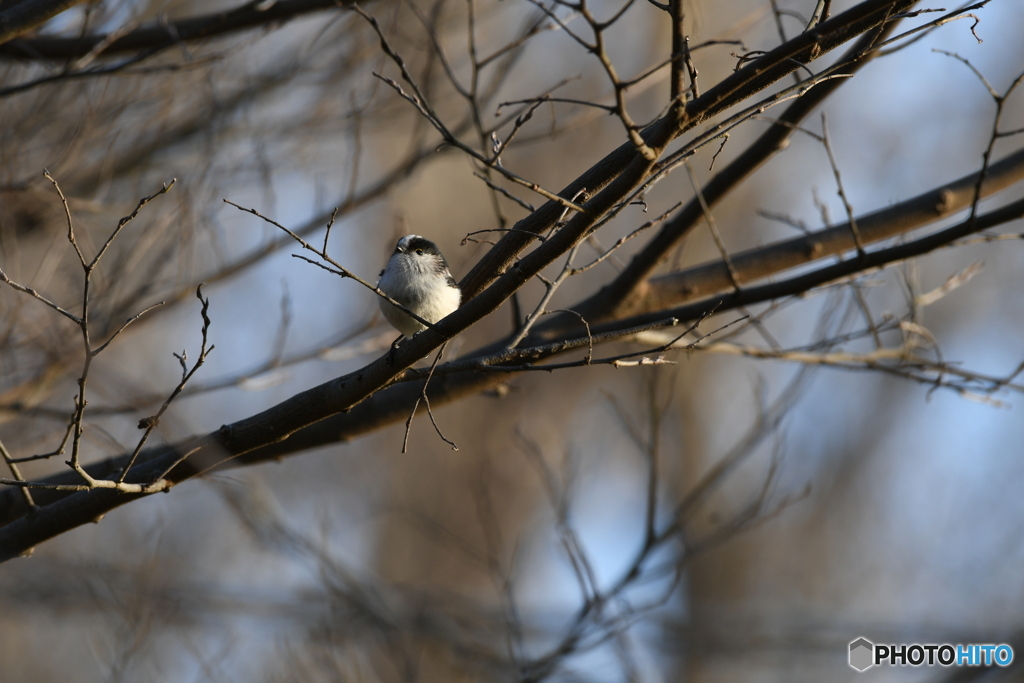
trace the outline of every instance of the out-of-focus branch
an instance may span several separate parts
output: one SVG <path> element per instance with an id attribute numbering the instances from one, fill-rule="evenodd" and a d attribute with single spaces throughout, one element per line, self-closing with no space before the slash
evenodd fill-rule
<path id="1" fill-rule="evenodd" d="M 610 328 L 625 325 L 641 325 L 669 316 L 684 320 L 692 319 L 702 311 L 717 305 L 721 311 L 800 294 L 831 281 L 918 256 L 953 243 L 967 235 L 1010 222 L 1024 217 L 1024 198 L 985 214 L 920 238 L 885 248 L 867 252 L 861 258 L 849 259 L 783 280 L 724 293 L 672 308 L 664 308 L 593 327 L 594 334 L 601 333 Z M 691 270 L 677 274 L 680 278 Z M 746 252 L 747 257 L 753 257 L 753 252 Z M 689 295 L 684 301 L 694 301 Z M 849 237 L 848 226 L 844 228 Z M 667 280 L 674 276 L 665 276 Z"/>
<path id="2" fill-rule="evenodd" d="M 0 44 L 0 57 L 27 60 L 50 60 L 57 61 L 75 59 L 88 55 L 98 48 L 102 49 L 101 56 L 130 52 L 158 50 L 185 41 L 198 40 L 282 22 L 304 14 L 347 6 L 353 0 L 279 0 L 260 10 L 260 3 L 247 2 L 231 10 L 172 20 L 161 19 L 152 25 L 138 28 L 112 40 L 105 34 L 84 36 L 71 38 L 44 36 L 11 40 L 19 35 L 70 7 L 79 4 L 82 0 L 41 1 L 30 0 L 0 14 Z M 18 33 L 10 35 L 4 33 L 4 17 L 28 5 L 51 5 L 61 7 Z"/>
<path id="3" fill-rule="evenodd" d="M 962 177 L 943 187 L 937 188 L 900 203 L 857 218 L 857 226 L 864 243 L 869 244 L 904 234 L 972 206 L 979 176 L 977 172 Z M 730 261 L 741 283 L 749 283 L 819 259 L 837 255 L 856 248 L 847 221 L 808 235 L 733 254 Z M 723 291 L 732 287 L 729 270 L 722 260 L 651 279 L 640 291 L 640 295 L 620 314 L 659 311 Z M 979 195 L 984 198 L 1024 180 L 1024 148 L 989 167 Z"/>
<path id="4" fill-rule="evenodd" d="M 7 9 L 0 10 L 0 44 L 6 43 L 44 23 L 53 17 L 76 5 L 80 4 L 85 0 L 24 0 Z"/>

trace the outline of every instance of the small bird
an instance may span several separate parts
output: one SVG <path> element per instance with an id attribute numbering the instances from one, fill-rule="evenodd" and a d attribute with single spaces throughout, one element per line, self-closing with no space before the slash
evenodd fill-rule
<path id="1" fill-rule="evenodd" d="M 430 323 L 435 323 L 456 310 L 461 305 L 461 290 L 451 274 L 446 260 L 433 242 L 419 235 L 408 235 L 400 239 L 385 268 L 381 273 L 377 286 L 382 292 Z M 386 300 L 380 297 L 379 304 L 385 319 L 405 337 L 410 337 L 423 330 L 425 326 Z"/>

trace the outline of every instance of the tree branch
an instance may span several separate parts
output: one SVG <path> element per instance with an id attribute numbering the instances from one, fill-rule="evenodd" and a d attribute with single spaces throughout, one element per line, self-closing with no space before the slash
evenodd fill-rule
<path id="1" fill-rule="evenodd" d="M 981 172 L 975 172 L 913 198 L 857 218 L 858 231 L 864 243 L 869 244 L 904 234 L 970 207 L 974 203 L 976 186 Z M 856 248 L 847 220 L 811 234 L 733 254 L 729 260 L 742 282 L 749 283 L 819 259 L 837 255 Z M 730 288 L 732 284 L 728 267 L 723 261 L 715 261 L 651 279 L 640 296 L 628 307 L 630 312 L 657 311 L 708 296 Z M 1024 148 L 989 167 L 979 197 L 984 198 L 1024 180 Z"/>
<path id="2" fill-rule="evenodd" d="M 173 20 L 161 20 L 129 32 L 103 45 L 111 37 L 106 34 L 96 34 L 72 38 L 43 36 L 13 40 L 18 34 L 7 36 L 4 32 L 4 16 L 28 5 L 54 5 L 62 7 L 32 26 L 37 25 L 67 8 L 79 4 L 82 0 L 43 1 L 30 0 L 0 14 L 0 44 L 0 57 L 11 59 L 60 61 L 77 59 L 88 55 L 97 48 L 103 46 L 99 56 L 111 56 L 127 52 L 159 50 L 184 41 L 194 41 L 282 22 L 309 13 L 339 8 L 352 4 L 351 0 L 279 0 L 262 11 L 257 3 L 247 2 L 235 9 Z"/>
<path id="3" fill-rule="evenodd" d="M 81 4 L 85 0 L 24 0 L 7 9 L 0 10 L 0 45 L 8 42 L 44 23 L 53 17 L 76 5 Z"/>
<path id="4" fill-rule="evenodd" d="M 892 17 L 912 7 L 916 0 L 867 0 L 821 24 L 813 32 L 808 32 L 749 62 L 686 106 L 686 119 L 677 136 L 695 127 L 728 108 L 764 89 L 799 68 L 805 63 L 830 51 L 855 36 L 891 22 Z M 507 234 L 485 255 L 463 279 L 460 285 L 467 300 L 475 296 L 491 281 L 509 268 L 521 252 L 535 239 L 532 235 L 545 233 L 557 220 L 563 208 L 557 202 L 549 201 L 518 223 L 515 231 Z M 603 188 L 620 173 L 637 147 L 628 140 L 580 176 L 557 195 L 568 200 L 583 190 L 593 193 Z M 646 140 L 651 131 L 649 127 L 640 134 Z"/>

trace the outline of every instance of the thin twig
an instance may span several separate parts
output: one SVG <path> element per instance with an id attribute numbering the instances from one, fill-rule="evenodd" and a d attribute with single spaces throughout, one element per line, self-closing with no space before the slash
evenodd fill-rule
<path id="1" fill-rule="evenodd" d="M 403 441 L 402 452 L 403 454 L 407 452 L 410 433 L 413 420 L 421 400 L 425 403 L 427 408 L 429 417 L 434 428 L 439 437 L 445 442 L 451 446 L 453 451 L 459 451 L 458 446 L 452 441 L 446 438 L 441 431 L 432 413 L 427 395 L 427 390 L 435 369 L 442 355 L 447 344 L 447 342 L 441 345 L 432 363 L 426 377 L 422 388 L 415 401 L 406 423 L 405 433 Z"/>
<path id="2" fill-rule="evenodd" d="M 211 320 L 208 314 L 210 298 L 204 298 L 201 291 L 202 282 L 196 288 L 196 296 L 201 304 L 200 314 L 203 322 L 201 330 L 201 343 L 199 355 L 191 368 L 187 368 L 187 357 L 184 351 L 181 355 L 175 354 L 182 366 L 182 376 L 180 381 L 164 402 L 156 413 L 139 421 L 139 428 L 145 430 L 127 464 L 121 473 L 117 483 L 123 483 L 152 432 L 159 424 L 161 418 L 172 402 L 181 392 L 189 381 L 204 363 L 207 357 L 215 348 L 211 343 L 208 347 L 208 336 Z"/>

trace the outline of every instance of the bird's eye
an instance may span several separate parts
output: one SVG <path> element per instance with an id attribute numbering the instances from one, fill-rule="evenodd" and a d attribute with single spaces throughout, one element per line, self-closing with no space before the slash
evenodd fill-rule
<path id="1" fill-rule="evenodd" d="M 416 253 L 419 255 L 423 255 L 424 253 L 422 249 L 416 249 Z"/>

